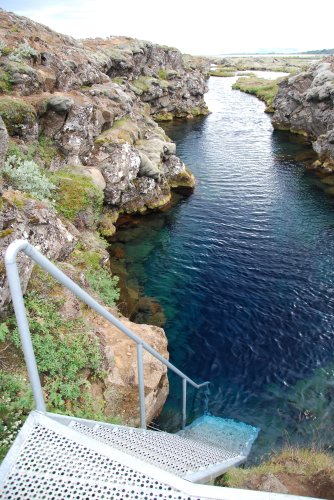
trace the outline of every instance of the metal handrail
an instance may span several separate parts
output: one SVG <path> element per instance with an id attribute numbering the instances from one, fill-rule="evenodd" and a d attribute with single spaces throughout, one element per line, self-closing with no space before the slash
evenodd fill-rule
<path id="1" fill-rule="evenodd" d="M 186 415 L 187 383 L 198 389 L 209 384 L 208 381 L 200 384 L 196 383 L 167 360 L 163 356 L 124 325 L 86 292 L 44 256 L 26 240 L 16 240 L 8 246 L 5 255 L 5 261 L 8 280 L 13 304 L 30 381 L 37 410 L 45 413 L 46 409 L 31 338 L 17 265 L 17 256 L 20 251 L 24 253 L 59 282 L 71 291 L 79 298 L 122 332 L 136 342 L 137 348 L 138 387 L 139 393 L 141 427 L 146 429 L 144 381 L 143 348 L 172 371 L 182 378 L 182 429 L 186 423 Z"/>

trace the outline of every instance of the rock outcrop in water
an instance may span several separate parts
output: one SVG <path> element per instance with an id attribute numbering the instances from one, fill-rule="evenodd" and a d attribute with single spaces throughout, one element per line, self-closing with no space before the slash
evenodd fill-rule
<path id="1" fill-rule="evenodd" d="M 206 60 L 182 55 L 177 49 L 123 37 L 77 41 L 30 20 L 0 9 L 0 256 L 15 238 L 27 238 L 50 258 L 55 260 L 80 283 L 107 305 L 113 302 L 114 282 L 110 281 L 108 253 L 98 233 L 109 238 L 115 231 L 115 223 L 120 214 L 140 213 L 169 204 L 172 189 L 192 192 L 195 178 L 176 155 L 176 148 L 156 122 L 176 118 L 190 118 L 209 113 L 204 101 L 208 69 Z M 48 321 L 61 321 L 54 309 L 48 313 L 50 304 L 59 304 L 63 318 L 77 322 L 73 333 L 65 324 L 61 327 L 69 346 L 79 338 L 88 345 L 97 339 L 99 353 L 95 351 L 96 368 L 89 367 L 84 359 L 79 360 L 77 379 L 68 390 L 72 397 L 63 395 L 60 386 L 46 395 L 52 407 L 73 412 L 78 406 L 82 416 L 87 415 L 87 394 L 91 392 L 96 405 L 103 409 L 104 416 L 120 416 L 125 421 L 138 422 L 137 378 L 134 346 L 93 315 L 86 312 L 64 292 L 39 277 L 35 279 L 32 264 L 20 255 L 19 266 L 23 287 L 39 306 L 31 311 L 38 332 L 41 324 L 49 334 L 48 341 L 57 342 Z M 148 420 L 159 414 L 168 392 L 168 382 L 165 368 L 151 358 L 145 360 L 145 390 Z M 21 358 L 7 333 L 13 319 L 7 315 L 10 299 L 3 263 L 0 267 L 1 315 L 6 323 L 0 324 L 1 338 L 14 361 L 9 370 L 22 374 Z M 130 327 L 167 357 L 167 341 L 162 328 L 128 323 Z M 41 369 L 46 387 L 52 387 L 52 367 Z M 99 356 L 103 359 L 103 373 L 97 370 Z M 0 375 L 6 366 L 0 357 Z"/>
<path id="2" fill-rule="evenodd" d="M 273 103 L 276 110 L 272 120 L 274 128 L 304 135 L 311 142 L 314 149 L 319 156 L 318 166 L 329 171 L 334 169 L 334 57 L 329 57 L 313 65 L 306 71 L 291 77 L 281 83 L 278 93 Z"/>

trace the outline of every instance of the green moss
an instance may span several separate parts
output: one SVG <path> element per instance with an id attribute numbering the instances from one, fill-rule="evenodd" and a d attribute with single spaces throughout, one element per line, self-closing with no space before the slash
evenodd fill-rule
<path id="1" fill-rule="evenodd" d="M 13 228 L 9 228 L 0 232 L 0 238 L 4 238 L 11 234 L 12 234 L 13 230 L 14 232 Z"/>
<path id="2" fill-rule="evenodd" d="M 120 77 L 114 77 L 113 79 L 112 77 L 112 82 L 117 83 L 115 84 L 122 85 L 124 82 L 124 78 Z"/>
<path id="3" fill-rule="evenodd" d="M 230 77 L 235 76 L 235 74 L 237 70 L 237 68 L 232 66 L 228 66 L 218 65 L 210 70 L 209 73 L 210 76 L 226 77 Z"/>
<path id="4" fill-rule="evenodd" d="M 91 215 L 91 225 L 93 226 L 97 221 L 102 210 L 103 200 L 103 191 L 99 188 L 95 186 L 90 178 L 81 174 L 71 172 L 67 170 L 61 170 L 54 173 L 51 178 L 53 183 L 57 186 L 56 201 L 56 207 L 58 211 L 71 221 L 75 222 L 81 213 L 89 211 Z"/>
<path id="5" fill-rule="evenodd" d="M 3 119 L 5 123 L 9 135 L 19 135 L 20 130 L 23 126 L 36 120 L 36 113 L 34 108 L 28 103 L 20 99 L 6 96 L 0 98 L 0 115 Z"/>
<path id="6" fill-rule="evenodd" d="M 157 80 L 151 77 L 143 76 L 141 76 L 131 82 L 132 87 L 134 87 L 134 90 L 140 95 L 146 92 L 151 88 L 152 82 L 152 81 Z"/>
<path id="7" fill-rule="evenodd" d="M 17 143 L 12 139 L 10 140 L 6 156 L 8 158 L 14 156 L 22 160 L 33 160 L 40 164 L 44 166 L 50 166 L 53 159 L 57 154 L 57 150 L 52 140 L 42 134 L 37 141 L 29 142 L 31 143 L 26 142 L 23 146 Z"/>
<path id="8" fill-rule="evenodd" d="M 172 113 L 168 112 L 162 112 L 160 113 L 156 113 L 158 114 L 154 115 L 154 119 L 157 121 L 170 121 L 174 119 L 174 115 Z"/>
<path id="9" fill-rule="evenodd" d="M 162 80 L 167 80 L 168 78 L 168 72 L 164 69 L 159 69 L 158 73 L 157 71 L 158 77 Z"/>
<path id="10" fill-rule="evenodd" d="M 113 126 L 109 129 L 105 131 L 101 134 L 95 139 L 95 144 L 100 145 L 112 142 L 123 143 L 128 142 L 126 143 L 132 144 L 138 139 L 140 132 L 139 128 L 136 123 L 131 120 L 131 118 L 125 117 L 114 122 Z"/>
<path id="11" fill-rule="evenodd" d="M 36 153 L 43 161 L 46 166 L 50 166 L 51 163 L 57 154 L 57 150 L 53 142 L 50 138 L 43 135 L 39 135 L 38 143 L 36 149 Z"/>
<path id="12" fill-rule="evenodd" d="M 3 196 L 3 200 L 10 205 L 14 206 L 20 209 L 25 207 L 30 200 L 31 202 L 31 197 L 29 197 L 27 193 L 23 193 L 18 191 L 7 191 Z"/>
<path id="13" fill-rule="evenodd" d="M 12 87 L 13 81 L 11 75 L 8 71 L 3 71 L 5 70 L 0 69 L 0 93 L 8 93 L 12 91 Z"/>

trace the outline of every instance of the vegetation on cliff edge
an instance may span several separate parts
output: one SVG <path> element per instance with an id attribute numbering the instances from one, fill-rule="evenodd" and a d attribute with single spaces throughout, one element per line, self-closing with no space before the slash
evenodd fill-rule
<path id="1" fill-rule="evenodd" d="M 330 500 L 334 500 L 334 457 L 329 453 L 315 449 L 307 449 L 287 447 L 279 453 L 273 455 L 270 459 L 259 465 L 249 468 L 232 468 L 220 478 L 216 481 L 217 485 L 239 488 L 286 493 L 324 498 Z"/>

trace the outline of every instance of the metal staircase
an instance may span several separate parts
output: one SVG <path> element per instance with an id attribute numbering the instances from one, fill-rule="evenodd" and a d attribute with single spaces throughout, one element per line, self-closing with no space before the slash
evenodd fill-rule
<path id="1" fill-rule="evenodd" d="M 186 391 L 187 383 L 199 388 L 209 383 L 197 384 L 184 374 L 126 327 L 42 255 L 25 240 L 17 240 L 8 247 L 5 259 L 8 278 L 23 349 L 35 400 L 36 408 L 29 416 L 0 467 L 0 499 L 114 499 L 184 499 L 203 498 L 241 500 L 300 498 L 291 496 L 207 486 L 192 483 L 209 482 L 232 466 L 245 461 L 259 429 L 236 421 L 207 416 L 195 420 L 189 427 L 185 427 L 186 415 Z M 137 343 L 137 352 L 141 425 L 142 429 L 132 428 L 49 413 L 46 410 L 31 340 L 16 261 L 18 251 L 22 251 L 85 302 Z M 182 432 L 175 434 L 146 430 L 143 365 L 142 349 L 148 351 L 182 378 L 183 383 Z"/>

